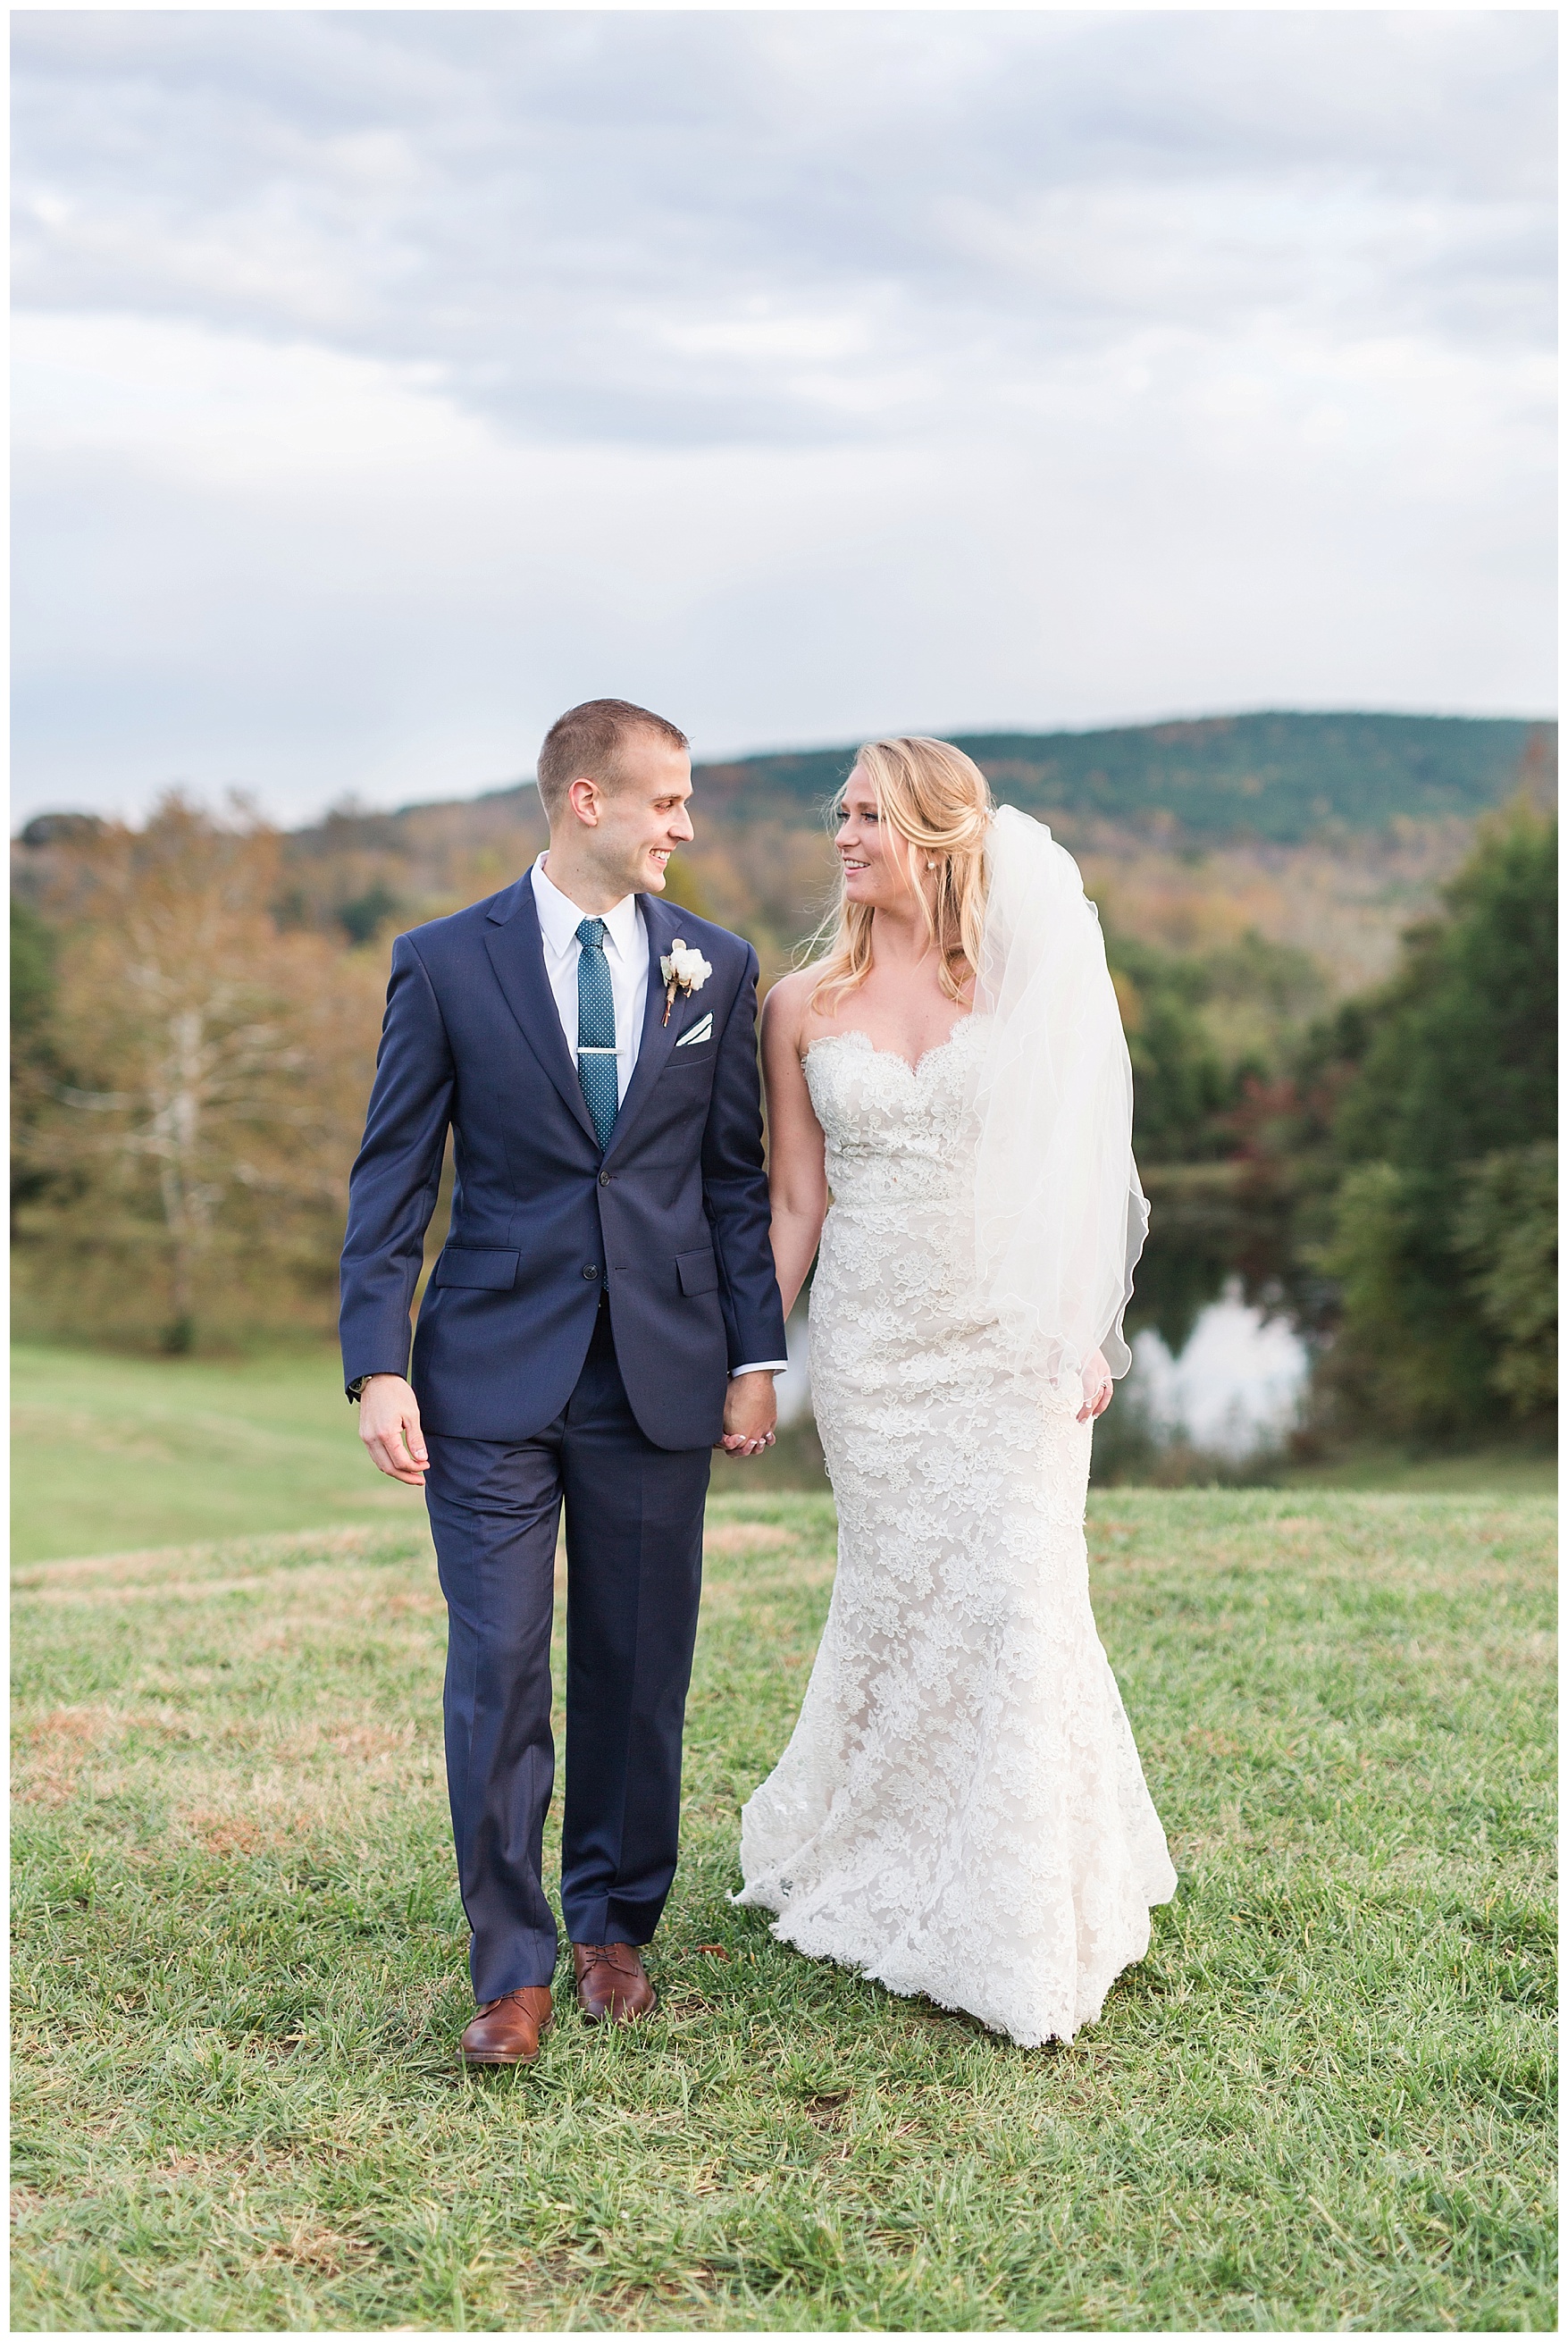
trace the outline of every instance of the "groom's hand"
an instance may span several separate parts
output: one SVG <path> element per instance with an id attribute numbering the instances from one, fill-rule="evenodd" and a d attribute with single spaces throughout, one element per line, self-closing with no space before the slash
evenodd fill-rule
<path id="1" fill-rule="evenodd" d="M 774 1443 L 777 1412 L 773 1374 L 769 1371 L 754 1371 L 733 1377 L 728 1384 L 724 1416 L 723 1449 L 730 1455 L 757 1455 Z"/>
<path id="2" fill-rule="evenodd" d="M 373 1461 L 383 1473 L 406 1484 L 423 1487 L 428 1458 L 415 1395 L 406 1380 L 394 1374 L 372 1375 L 360 1396 L 359 1434 Z"/>

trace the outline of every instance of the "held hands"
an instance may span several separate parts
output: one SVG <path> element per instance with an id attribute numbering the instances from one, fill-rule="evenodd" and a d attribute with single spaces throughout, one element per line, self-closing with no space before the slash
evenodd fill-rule
<path id="1" fill-rule="evenodd" d="M 372 1460 L 383 1473 L 412 1486 L 424 1486 L 428 1460 L 416 1396 L 404 1378 L 388 1374 L 371 1376 L 361 1396 L 359 1435 Z M 722 1446 L 726 1453 L 751 1456 L 774 1445 L 776 1407 L 771 1372 L 754 1372 L 732 1379 L 726 1390 Z"/>
<path id="2" fill-rule="evenodd" d="M 774 1444 L 777 1412 L 773 1374 L 767 1371 L 754 1371 L 732 1378 L 727 1386 L 721 1445 L 726 1454 L 749 1456 L 759 1454 Z"/>
<path id="3" fill-rule="evenodd" d="M 1075 1418 L 1081 1423 L 1096 1418 L 1105 1411 L 1114 1396 L 1114 1386 L 1106 1362 L 1102 1353 L 1096 1349 L 1085 1362 L 1082 1371 L 1084 1403 Z"/>
<path id="4" fill-rule="evenodd" d="M 394 1374 L 378 1374 L 367 1380 L 360 1398 L 359 1435 L 375 1464 L 383 1473 L 410 1486 L 423 1488 L 428 1459 L 415 1394 L 406 1380 Z"/>

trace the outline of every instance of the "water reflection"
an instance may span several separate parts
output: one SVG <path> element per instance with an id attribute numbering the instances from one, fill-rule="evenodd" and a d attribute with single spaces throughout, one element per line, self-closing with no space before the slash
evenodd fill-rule
<path id="1" fill-rule="evenodd" d="M 1100 1479 L 1136 1468 L 1138 1458 L 1178 1444 L 1235 1463 L 1277 1449 L 1299 1417 L 1312 1370 L 1311 1332 L 1322 1313 L 1323 1296 L 1291 1260 L 1283 1216 L 1240 1206 L 1218 1177 L 1207 1183 L 1200 1173 L 1177 1193 L 1155 1191 L 1150 1234 L 1125 1325 L 1135 1361 L 1095 1436 L 1095 1471 Z M 787 1325 L 789 1368 L 777 1383 L 781 1427 L 811 1416 L 808 1330 L 804 1296 Z"/>
<path id="2" fill-rule="evenodd" d="M 1125 1324 L 1135 1360 L 1096 1436 L 1096 1471 L 1102 1477 L 1178 1443 L 1233 1464 L 1278 1449 L 1300 1416 L 1312 1370 L 1311 1334 L 1323 1320 L 1326 1294 L 1295 1259 L 1283 1210 L 1238 1198 L 1230 1166 L 1213 1165 L 1151 1175 L 1151 1226 Z"/>
<path id="3" fill-rule="evenodd" d="M 1280 1446 L 1298 1420 L 1310 1374 L 1310 1356 L 1306 1344 L 1289 1320 L 1245 1301 L 1240 1275 L 1226 1278 L 1220 1298 L 1201 1309 L 1183 1346 L 1174 1356 L 1156 1330 L 1149 1326 L 1134 1336 L 1134 1366 L 1118 1394 L 1118 1402 L 1141 1416 L 1156 1446 L 1182 1439 L 1193 1447 L 1236 1461 Z"/>

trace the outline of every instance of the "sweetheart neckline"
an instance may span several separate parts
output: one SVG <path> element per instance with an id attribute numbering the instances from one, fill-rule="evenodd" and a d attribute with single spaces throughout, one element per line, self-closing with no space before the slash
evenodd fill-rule
<path id="1" fill-rule="evenodd" d="M 954 1045 L 960 1033 L 974 1021 L 974 1011 L 955 1021 L 945 1039 L 923 1052 L 913 1063 L 899 1050 L 880 1048 L 863 1028 L 845 1028 L 842 1031 L 817 1036 L 808 1046 L 802 1059 L 803 1066 L 813 1051 L 826 1043 L 847 1040 L 862 1040 L 872 1055 L 895 1059 L 915 1078 L 931 1059 Z"/>

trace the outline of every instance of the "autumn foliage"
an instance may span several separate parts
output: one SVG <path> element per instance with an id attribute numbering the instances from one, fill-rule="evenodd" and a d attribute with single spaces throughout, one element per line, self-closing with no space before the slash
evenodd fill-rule
<path id="1" fill-rule="evenodd" d="M 23 1316 L 61 1332 L 160 1340 L 168 1349 L 190 1348 L 200 1332 L 245 1324 L 319 1324 L 331 1305 L 346 1187 L 379 1021 L 381 967 L 312 930 L 279 924 L 279 836 L 238 807 L 218 821 L 172 795 L 140 830 L 113 823 L 89 828 L 55 856 L 42 904 L 51 935 L 49 1011 L 16 1064 L 25 1109 L 18 1129 L 17 1284 Z"/>

